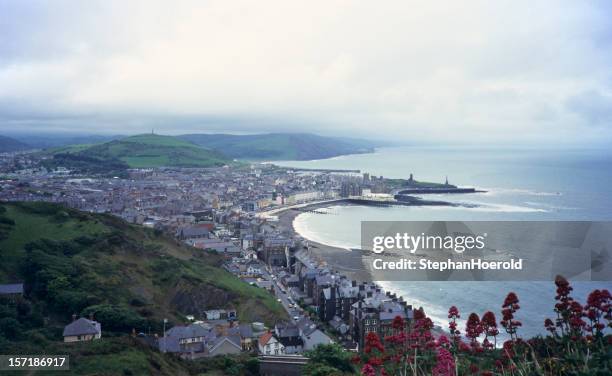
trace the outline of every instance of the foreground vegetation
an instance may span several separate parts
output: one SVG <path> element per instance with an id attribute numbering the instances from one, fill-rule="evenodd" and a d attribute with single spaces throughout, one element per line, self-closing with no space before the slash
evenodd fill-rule
<path id="1" fill-rule="evenodd" d="M 526 339 L 520 337 L 520 308 L 518 295 L 509 293 L 502 306 L 502 319 L 498 323 L 493 312 L 485 312 L 482 317 L 473 312 L 469 316 L 463 334 L 456 324 L 460 314 L 456 307 L 449 308 L 449 336 L 442 335 L 437 338 L 432 334 L 433 322 L 421 311 L 415 311 L 414 328 L 410 333 L 403 333 L 404 322 L 398 316 L 392 326 L 397 329 L 395 334 L 381 339 L 374 333 L 368 334 L 363 352 L 352 360 L 359 366 L 363 376 L 388 375 L 430 375 L 443 376 L 466 375 L 608 375 L 612 374 L 612 336 L 606 333 L 612 326 L 612 298 L 608 290 L 595 290 L 589 295 L 585 304 L 581 304 L 571 296 L 572 286 L 562 277 L 556 277 L 557 294 L 555 308 L 556 318 L 546 320 L 544 324 L 551 335 Z M 497 347 L 497 337 L 502 328 L 510 337 L 501 348 Z"/>

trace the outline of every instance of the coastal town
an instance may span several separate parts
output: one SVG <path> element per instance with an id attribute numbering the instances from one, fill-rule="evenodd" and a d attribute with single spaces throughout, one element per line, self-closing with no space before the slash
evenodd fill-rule
<path id="1" fill-rule="evenodd" d="M 385 178 L 354 171 L 297 170 L 263 163 L 203 169 L 179 168 L 131 169 L 127 177 L 80 175 L 62 167 L 49 171 L 33 163 L 29 154 L 3 154 L 1 163 L 0 201 L 46 201 L 93 213 L 109 213 L 133 224 L 169 234 L 187 245 L 223 256 L 223 268 L 246 283 L 268 291 L 286 310 L 286 319 L 267 327 L 261 322 L 240 322 L 235 309 L 230 306 L 201 311 L 185 312 L 185 322 L 158 333 L 131 333 L 161 352 L 173 353 L 188 359 L 254 351 L 264 357 L 297 357 L 321 344 L 338 343 L 351 352 L 363 348 L 367 333 L 376 332 L 382 337 L 393 333 L 392 321 L 398 316 L 403 318 L 408 332 L 415 308 L 403 299 L 370 282 L 362 282 L 357 274 L 344 271 L 341 264 L 332 265 L 320 256 L 334 249 L 304 239 L 293 230 L 292 222 L 296 216 L 305 212 L 328 214 L 323 208 L 333 204 L 407 205 L 416 202 L 395 200 L 394 189 Z M 65 342 L 97 340 L 104 337 L 104 328 L 92 317 L 72 317 L 63 332 Z M 4 289 L 14 294 L 23 291 L 23 285 L 14 284 Z M 410 175 L 407 187 L 416 180 Z M 447 180 L 443 188 L 452 189 Z"/>

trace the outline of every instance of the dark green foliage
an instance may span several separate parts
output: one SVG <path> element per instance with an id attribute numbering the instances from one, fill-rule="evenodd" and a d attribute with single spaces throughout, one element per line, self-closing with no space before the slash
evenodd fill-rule
<path id="1" fill-rule="evenodd" d="M 4 207 L 0 207 L 2 209 L 0 212 L 0 240 L 2 240 L 6 239 L 9 231 L 15 226 L 15 222 L 11 219 L 4 216 L 6 210 Z M 0 253 L 1 255 L 1 250 Z"/>
<path id="2" fill-rule="evenodd" d="M 350 354 L 343 349 L 339 344 L 328 344 L 326 345 L 319 345 L 305 355 L 310 358 L 310 359 L 303 371 L 304 375 L 313 376 L 334 375 L 351 374 L 355 371 L 350 359 Z"/>
<path id="3" fill-rule="evenodd" d="M 0 318 L 0 333 L 6 338 L 10 340 L 14 340 L 18 339 L 21 335 L 22 327 L 18 320 L 14 318 L 8 317 Z"/>
<path id="4" fill-rule="evenodd" d="M 133 329 L 140 330 L 144 330 L 146 325 L 146 321 L 131 309 L 125 306 L 117 305 L 102 304 L 88 307 L 82 311 L 81 315 L 84 317 L 95 317 L 96 321 L 100 322 L 105 329 L 113 331 L 118 331 L 129 332 Z"/>
<path id="5" fill-rule="evenodd" d="M 224 375 L 233 376 L 255 376 L 259 375 L 259 362 L 257 358 L 247 354 L 242 354 L 237 356 L 216 356 L 212 358 L 204 359 L 194 362 L 188 366 L 192 374 L 206 374 L 209 372 L 216 374 L 215 372 L 221 371 Z"/>

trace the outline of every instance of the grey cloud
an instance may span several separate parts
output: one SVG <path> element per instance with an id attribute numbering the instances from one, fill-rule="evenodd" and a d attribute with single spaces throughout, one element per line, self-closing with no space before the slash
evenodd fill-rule
<path id="1" fill-rule="evenodd" d="M 589 125 L 598 126 L 612 126 L 612 92 L 605 94 L 596 90 L 591 90 L 589 91 L 583 92 L 568 99 L 567 104 L 566 103 L 568 109 L 586 120 Z"/>
<path id="2" fill-rule="evenodd" d="M 568 1 L 484 1 L 467 4 L 461 2 L 389 1 L 384 6 L 358 2 L 328 1 L 293 4 L 280 0 L 263 3 L 239 0 L 179 1 L 171 4 L 161 1 L 5 1 L 0 2 L 0 119 L 0 133 L 18 126 L 30 129 L 67 129 L 135 133 L 155 128 L 168 133 L 209 130 L 251 132 L 276 131 L 311 131 L 320 133 L 368 136 L 373 128 L 380 137 L 412 139 L 417 135 L 426 141 L 499 140 L 519 142 L 558 139 L 552 141 L 610 139 L 610 131 L 588 125 L 605 123 L 609 115 L 610 67 L 612 63 L 612 45 L 605 40 L 612 34 L 612 22 L 602 15 L 611 10 L 606 4 Z M 589 95 L 576 96 L 576 87 Z"/>

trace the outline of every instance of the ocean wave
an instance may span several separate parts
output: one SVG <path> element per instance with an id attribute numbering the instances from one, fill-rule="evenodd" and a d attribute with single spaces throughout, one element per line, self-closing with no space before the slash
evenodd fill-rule
<path id="1" fill-rule="evenodd" d="M 539 206 L 550 210 L 579 210 L 579 208 L 573 207 L 564 206 L 548 204 L 546 203 L 532 202 L 528 201 L 524 204 L 535 206 Z"/>
<path id="2" fill-rule="evenodd" d="M 517 188 L 493 188 L 479 187 L 476 189 L 487 191 L 482 193 L 487 196 L 508 195 L 518 195 L 541 196 L 560 196 L 563 194 L 560 192 L 549 192 L 533 190 Z"/>
<path id="3" fill-rule="evenodd" d="M 499 204 L 487 203 L 472 201 L 467 202 L 462 202 L 470 206 L 465 208 L 465 209 L 473 211 L 486 212 L 496 212 L 519 213 L 525 213 L 548 212 L 548 210 L 541 208 L 535 208 L 527 206 L 522 206 L 506 204 Z"/>

